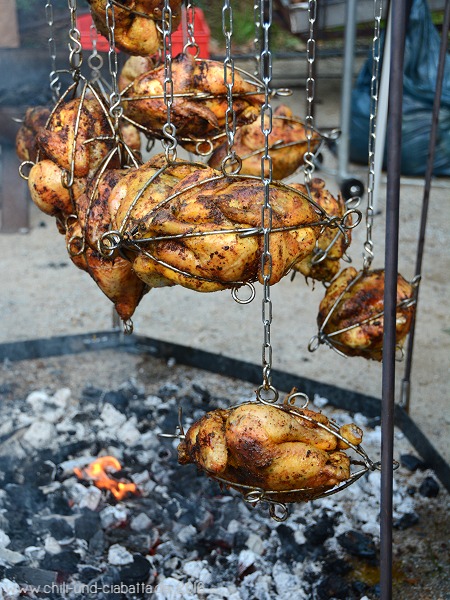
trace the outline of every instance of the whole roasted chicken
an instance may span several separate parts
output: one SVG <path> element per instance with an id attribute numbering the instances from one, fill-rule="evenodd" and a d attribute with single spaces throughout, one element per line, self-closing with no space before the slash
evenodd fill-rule
<path id="1" fill-rule="evenodd" d="M 171 120 L 177 131 L 177 137 L 181 145 L 195 152 L 195 140 L 210 138 L 225 129 L 227 105 L 227 89 L 224 83 L 224 64 L 211 60 L 195 59 L 192 55 L 181 53 L 172 60 L 172 74 L 174 99 L 171 108 Z M 165 73 L 164 64 L 141 74 L 123 92 L 123 104 L 126 115 L 135 122 L 145 127 L 157 138 L 163 137 L 162 129 L 167 119 L 167 109 L 164 99 L 164 85 Z M 233 91 L 234 99 L 233 104 L 237 126 L 251 122 L 257 118 L 263 100 L 254 83 L 246 81 L 239 73 L 235 71 Z"/>
<path id="2" fill-rule="evenodd" d="M 36 161 L 38 148 L 36 138 L 39 131 L 44 128 L 50 115 L 50 111 L 47 107 L 41 106 L 27 108 L 23 122 L 16 136 L 16 153 L 20 160 L 25 161 Z"/>
<path id="3" fill-rule="evenodd" d="M 116 47 L 128 54 L 144 56 L 155 53 L 162 45 L 161 27 L 164 4 L 164 0 L 123 0 L 114 3 L 114 33 Z M 88 0 L 95 25 L 98 31 L 108 39 L 109 35 L 106 12 L 107 0 Z M 170 6 L 172 13 L 172 26 L 174 32 L 181 20 L 181 0 L 170 0 Z M 109 13 L 108 19 L 111 24 L 113 16 Z"/>
<path id="4" fill-rule="evenodd" d="M 158 174 L 158 158 L 125 175 L 111 193 L 110 206 L 118 205 L 112 221 L 113 229 L 120 231 L 135 254 L 133 268 L 137 275 L 150 286 L 165 284 L 178 284 L 197 291 L 210 292 L 239 286 L 249 282 L 263 279 L 261 271 L 261 257 L 263 250 L 263 237 L 260 233 L 262 207 L 264 203 L 264 192 L 262 183 L 258 179 L 223 176 L 207 166 L 182 163 L 172 165 Z M 270 191 L 273 229 L 293 227 L 285 231 L 274 231 L 269 235 L 272 260 L 272 273 L 270 284 L 276 284 L 296 261 L 311 253 L 317 237 L 317 215 L 311 204 L 302 194 L 274 182 Z M 244 229 L 252 229 L 251 235 L 242 235 Z"/>
<path id="5" fill-rule="evenodd" d="M 274 492 L 269 496 L 272 500 L 284 502 L 304 501 L 314 497 L 350 478 L 350 459 L 343 450 L 350 446 L 329 430 L 329 421 L 323 414 L 306 409 L 289 410 L 281 405 L 271 406 L 259 403 L 247 403 L 231 409 L 211 411 L 203 416 L 190 427 L 178 448 L 178 459 L 181 464 L 193 463 L 213 477 L 219 477 L 238 489 L 239 484 Z M 362 432 L 354 423 L 340 427 L 339 434 L 354 446 L 362 442 Z"/>
<path id="6" fill-rule="evenodd" d="M 327 337 L 328 341 L 340 351 L 349 356 L 358 356 L 379 361 L 382 360 L 384 320 L 384 270 L 377 270 L 358 272 L 352 266 L 341 272 L 328 288 L 324 297 L 320 304 L 317 321 L 320 328 Z M 397 281 L 396 340 L 398 348 L 402 346 L 410 327 L 415 308 L 413 286 L 399 274 Z"/>
<path id="7" fill-rule="evenodd" d="M 308 147 L 304 124 L 294 117 L 291 108 L 281 104 L 274 112 L 272 124 L 272 130 L 269 136 L 270 155 L 272 160 L 273 178 L 279 180 L 284 179 L 296 171 L 303 162 L 303 157 Z M 264 152 L 265 144 L 265 138 L 261 129 L 261 120 L 258 119 L 251 123 L 238 128 L 235 135 L 233 149 L 242 161 L 241 174 L 260 175 L 261 171 L 261 158 Z M 227 142 L 225 141 L 216 148 L 208 162 L 211 167 L 218 169 L 227 154 Z M 318 147 L 319 138 L 315 133 L 311 142 L 311 153 Z M 269 126 L 268 118 L 265 117 L 265 127 Z"/>
<path id="8" fill-rule="evenodd" d="M 329 282 L 336 276 L 340 269 L 340 261 L 351 242 L 351 229 L 346 229 L 345 234 L 336 227 L 325 226 L 321 229 L 314 252 L 294 265 L 293 269 L 302 273 L 305 277 L 320 281 Z M 342 218 L 346 211 L 345 203 L 341 195 L 335 197 L 325 189 L 325 182 L 318 178 L 313 178 L 309 186 L 311 197 L 330 217 Z M 295 183 L 290 185 L 306 194 L 307 190 L 304 185 Z M 350 226 L 353 218 L 349 215 L 346 219 L 346 226 Z"/>

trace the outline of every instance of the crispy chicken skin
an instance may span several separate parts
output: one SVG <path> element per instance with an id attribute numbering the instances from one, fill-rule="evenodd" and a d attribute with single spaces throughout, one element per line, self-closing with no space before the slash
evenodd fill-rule
<path id="1" fill-rule="evenodd" d="M 46 156 L 62 168 L 70 172 L 73 160 L 75 177 L 91 176 L 114 146 L 113 130 L 108 120 L 106 109 L 94 98 L 77 98 L 59 105 L 53 114 L 47 128 L 40 129 L 36 137 L 37 143 Z M 75 126 L 79 116 L 78 127 Z M 101 139 L 106 136 L 109 140 Z"/>
<path id="2" fill-rule="evenodd" d="M 111 193 L 111 206 L 117 205 L 117 211 L 113 220 L 113 228 L 130 233 L 143 251 L 137 253 L 132 268 L 150 286 L 155 276 L 197 291 L 210 292 L 230 288 L 246 282 L 262 280 L 261 259 L 263 248 L 263 235 L 239 236 L 242 228 L 258 228 L 261 224 L 261 209 L 264 202 L 263 186 L 259 180 L 221 177 L 219 173 L 209 168 L 192 165 L 172 166 L 156 177 L 150 185 L 145 186 L 157 170 L 152 160 L 123 178 Z M 287 188 L 273 184 L 270 193 L 273 214 L 272 223 L 274 228 L 300 225 L 298 229 L 271 233 L 272 275 L 270 284 L 277 283 L 287 272 L 295 261 L 308 255 L 314 247 L 318 228 L 309 225 L 317 220 L 317 215 L 306 198 Z M 181 237 L 149 243 L 153 237 L 179 236 Z M 189 236 L 196 233 L 205 235 Z M 209 231 L 217 231 L 210 236 Z"/>
<path id="3" fill-rule="evenodd" d="M 340 269 L 340 260 L 343 256 L 351 241 L 351 229 L 346 232 L 347 238 L 336 228 L 324 227 L 319 236 L 318 241 L 318 245 L 319 251 L 326 251 L 330 245 L 326 258 L 314 264 L 312 260 L 315 254 L 311 254 L 304 259 L 296 263 L 293 268 L 301 273 L 307 278 L 325 282 L 330 282 L 338 273 Z M 344 200 L 340 194 L 336 198 L 329 192 L 325 188 L 325 182 L 318 178 L 313 178 L 310 184 L 310 188 L 311 198 L 323 209 L 324 209 L 329 217 L 343 217 L 346 211 Z M 304 185 L 295 183 L 291 186 L 298 189 L 304 193 L 308 193 Z M 346 225 L 351 225 L 351 217 L 349 217 Z"/>
<path id="4" fill-rule="evenodd" d="M 119 256 L 111 260 L 105 258 L 86 244 L 82 244 L 83 232 L 79 220 L 75 220 L 68 223 L 66 235 L 66 242 L 72 262 L 79 268 L 87 272 L 106 296 L 112 301 L 119 315 L 124 322 L 132 317 L 140 301 L 149 288 L 134 274 L 129 261 Z"/>
<path id="5" fill-rule="evenodd" d="M 186 146 L 182 138 L 195 139 L 212 136 L 225 128 L 227 106 L 227 89 L 224 83 L 224 64 L 211 60 L 195 59 L 192 55 L 182 53 L 173 58 L 172 67 L 173 94 L 186 94 L 186 96 L 175 96 L 171 109 L 171 120 L 176 129 L 180 144 Z M 164 99 L 164 86 L 165 72 L 164 65 L 160 65 L 137 76 L 132 84 L 124 94 L 123 104 L 126 115 L 134 121 L 145 127 L 157 137 L 162 137 L 161 131 L 167 119 L 167 109 Z M 237 125 L 254 121 L 258 117 L 262 99 L 261 95 L 249 94 L 255 91 L 255 85 L 247 82 L 236 71 L 233 86 L 235 116 Z M 135 72 L 139 67 L 135 61 L 126 72 Z M 126 81 L 130 76 L 122 76 L 122 81 Z M 194 97 L 204 93 L 208 97 Z"/>
<path id="6" fill-rule="evenodd" d="M 343 296 L 331 314 L 323 330 L 325 334 L 331 334 L 369 319 L 369 321 L 329 338 L 330 342 L 343 353 L 352 356 L 360 356 L 378 361 L 382 360 L 384 319 L 382 313 L 384 309 L 384 270 L 374 270 L 363 273 L 362 277 L 346 291 L 347 286 L 357 277 L 358 273 L 352 266 L 341 272 L 339 276 L 331 283 L 319 307 L 318 324 L 321 327 L 339 297 L 343 292 Z M 402 346 L 410 327 L 415 308 L 413 304 L 408 307 L 398 307 L 399 303 L 413 297 L 413 288 L 402 276 L 398 274 L 397 285 L 396 340 L 398 346 Z"/>
<path id="7" fill-rule="evenodd" d="M 155 53 L 162 45 L 162 38 L 157 26 L 161 25 L 164 0 L 121 0 L 120 4 L 114 4 L 115 35 L 115 46 L 127 54 L 145 56 Z M 107 25 L 106 0 L 88 0 L 95 25 L 98 31 L 107 38 L 109 34 Z M 172 28 L 174 32 L 181 21 L 181 0 L 171 0 L 170 5 L 172 12 Z"/>
<path id="8" fill-rule="evenodd" d="M 36 160 L 38 148 L 36 140 L 37 133 L 43 128 L 45 128 L 46 123 L 50 115 L 50 109 L 43 106 L 41 106 L 27 108 L 23 122 L 17 133 L 16 140 L 16 153 L 20 160 L 25 161 L 29 160 L 34 162 Z"/>
<path id="9" fill-rule="evenodd" d="M 315 492 L 325 491 L 350 478 L 350 459 L 341 449 L 347 446 L 331 432 L 319 426 L 317 422 L 329 425 L 328 419 L 323 415 L 306 409 L 298 410 L 298 415 L 283 408 L 256 403 L 248 403 L 232 409 L 209 412 L 192 425 L 178 448 L 178 459 L 181 464 L 193 463 L 210 475 L 219 477 L 233 483 L 275 491 L 285 492 L 305 488 L 313 488 Z M 350 434 L 348 440 L 356 446 L 362 441 L 362 432 L 355 424 L 343 426 L 340 431 L 341 435 Z M 294 492 L 270 495 L 275 500 L 293 502 L 305 499 L 305 494 Z M 313 422 L 304 419 L 301 415 L 311 418 Z"/>
<path id="10" fill-rule="evenodd" d="M 60 218 L 64 218 L 76 212 L 76 201 L 83 192 L 86 184 L 85 178 L 75 178 L 71 191 L 63 186 L 62 182 L 63 172 L 59 166 L 50 160 L 44 159 L 35 164 L 30 171 L 28 179 L 28 186 L 32 200 L 42 212 Z"/>
<path id="11" fill-rule="evenodd" d="M 274 147 L 269 150 L 272 161 L 273 179 L 280 180 L 285 178 L 294 173 L 303 162 L 303 157 L 307 149 L 307 139 L 304 125 L 295 118 L 290 108 L 282 104 L 275 110 L 272 125 L 272 130 L 269 136 L 269 145 L 274 146 L 277 142 L 287 146 L 278 148 Z M 257 119 L 253 123 L 245 125 L 237 129 L 234 141 L 233 149 L 242 161 L 242 167 L 240 173 L 259 176 L 261 172 L 261 158 L 264 152 L 265 138 L 261 130 L 261 120 Z M 227 153 L 227 143 L 225 140 L 213 153 L 207 164 L 218 170 Z M 312 153 L 316 149 L 319 141 L 318 136 L 314 135 L 311 145 Z M 269 125 L 267 116 L 264 124 Z"/>

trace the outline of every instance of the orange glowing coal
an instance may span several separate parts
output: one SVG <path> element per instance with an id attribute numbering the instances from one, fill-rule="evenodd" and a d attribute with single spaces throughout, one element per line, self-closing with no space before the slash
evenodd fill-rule
<path id="1" fill-rule="evenodd" d="M 108 490 L 112 493 L 117 500 L 121 500 L 129 494 L 138 494 L 137 486 L 134 483 L 128 482 L 110 477 L 108 473 L 116 472 L 121 469 L 121 464 L 114 456 L 104 456 L 97 459 L 85 467 L 81 468 L 74 468 L 74 472 L 78 478 L 85 480 L 91 480 L 97 488 Z"/>

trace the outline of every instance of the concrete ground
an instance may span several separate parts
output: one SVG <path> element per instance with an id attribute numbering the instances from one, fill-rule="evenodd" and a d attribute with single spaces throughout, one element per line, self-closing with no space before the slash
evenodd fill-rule
<path id="1" fill-rule="evenodd" d="M 112 328 L 112 306 L 86 274 L 75 268 L 68 258 L 63 239 L 57 232 L 54 221 L 30 205 L 31 228 L 27 233 L 0 234 L 0 312 L 1 316 L 0 343 L 66 334 L 75 334 Z M 450 363 L 450 320 L 448 311 L 450 259 L 448 251 L 448 229 L 450 225 L 449 179 L 438 179 L 432 190 L 418 311 L 411 391 L 411 415 L 442 455 L 450 461 L 448 438 L 450 420 L 448 379 Z M 179 287 L 153 290 L 143 299 L 133 318 L 136 333 L 195 347 L 256 363 L 261 363 L 263 332 L 261 312 L 261 286 L 257 285 L 256 299 L 249 305 L 238 305 L 228 292 L 201 294 Z M 292 282 L 288 276 L 272 288 L 273 313 L 272 338 L 274 367 L 318 381 L 380 397 L 382 370 L 381 364 L 360 358 L 343 358 L 323 345 L 313 354 L 307 348 L 309 340 L 316 332 L 316 314 L 325 290 L 321 284 L 307 285 L 302 276 L 298 275 Z M 401 185 L 400 251 L 399 270 L 406 279 L 413 278 L 424 181 L 407 179 Z M 340 125 L 340 80 L 336 78 L 320 81 L 317 87 L 316 125 L 323 128 Z M 385 177 L 380 185 L 379 214 L 375 216 L 374 231 L 375 253 L 373 268 L 384 267 Z M 366 234 L 363 222 L 355 231 L 349 253 L 356 268 L 361 268 L 363 243 Z M 324 170 L 317 173 L 333 193 L 338 189 L 332 170 L 336 167 L 336 158 L 325 153 Z M 303 116 L 305 104 L 304 90 L 299 88 L 287 101 L 298 116 Z M 349 164 L 349 172 L 367 181 L 365 168 Z M 397 390 L 400 386 L 403 369 L 401 362 L 397 368 Z M 301 173 L 293 179 L 302 182 Z"/>

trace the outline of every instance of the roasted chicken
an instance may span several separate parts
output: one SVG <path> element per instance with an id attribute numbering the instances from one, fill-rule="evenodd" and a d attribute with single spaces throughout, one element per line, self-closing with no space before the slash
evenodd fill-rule
<path id="1" fill-rule="evenodd" d="M 330 343 L 343 353 L 350 356 L 361 356 L 366 358 L 380 361 L 382 357 L 384 320 L 384 270 L 376 270 L 358 273 L 352 266 L 341 272 L 328 288 L 319 308 L 318 324 Z M 415 308 L 413 286 L 398 274 L 397 287 L 396 336 L 397 346 L 401 347 L 410 328 Z"/>
<path id="2" fill-rule="evenodd" d="M 87 272 L 106 296 L 112 301 L 121 319 L 125 322 L 130 319 L 143 296 L 149 289 L 144 282 L 135 275 L 130 262 L 119 256 L 112 259 L 106 259 L 85 243 L 82 228 L 78 218 L 68 222 L 66 236 L 66 243 L 70 258 L 77 267 Z"/>
<path id="3" fill-rule="evenodd" d="M 227 98 L 227 89 L 224 83 L 224 64 L 211 60 L 195 59 L 192 55 L 181 53 L 172 60 L 172 75 L 174 99 L 171 108 L 171 121 L 176 128 L 179 143 L 190 150 L 195 151 L 195 140 L 210 138 L 224 130 L 228 105 Z M 157 138 L 163 137 L 162 129 L 167 119 L 167 107 L 164 100 L 164 89 L 165 69 L 163 64 L 142 74 L 124 91 L 123 102 L 125 113 L 129 118 L 143 126 Z M 258 92 L 256 85 L 243 79 L 239 73 L 235 71 L 233 91 L 234 97 L 233 104 L 237 126 L 254 121 L 259 114 L 263 98 Z"/>
<path id="4" fill-rule="evenodd" d="M 41 129 L 45 127 L 47 121 L 50 115 L 50 111 L 47 107 L 41 106 L 27 108 L 23 122 L 16 136 L 16 153 L 20 160 L 25 161 L 30 161 L 35 162 L 37 155 L 38 148 L 36 140 L 36 136 Z"/>
<path id="5" fill-rule="evenodd" d="M 259 403 L 247 403 L 232 409 L 212 411 L 206 414 L 193 424 L 186 433 L 184 440 L 178 445 L 178 459 L 181 464 L 193 463 L 213 477 L 224 479 L 233 487 L 238 484 L 275 492 L 267 497 L 276 501 L 293 502 L 311 499 L 350 478 L 350 458 L 342 451 L 350 446 L 332 433 L 328 419 L 323 415 L 307 409 L 290 409 L 284 406 L 271 406 Z M 342 427 L 339 434 L 356 447 L 362 440 L 362 431 L 353 423 Z"/>
<path id="6" fill-rule="evenodd" d="M 351 230 L 347 228 L 345 236 L 338 228 L 324 226 L 321 230 L 316 247 L 312 253 L 304 259 L 296 263 L 292 268 L 302 273 L 305 277 L 320 281 L 329 282 L 336 276 L 340 269 L 340 260 L 344 255 L 351 241 Z M 315 177 L 310 184 L 310 190 L 311 198 L 326 212 L 329 217 L 343 217 L 346 211 L 345 202 L 340 194 L 335 198 L 326 190 L 324 181 Z M 303 184 L 292 184 L 290 185 L 306 194 L 307 190 Z M 352 221 L 351 216 L 347 216 L 346 226 L 350 226 Z M 316 262 L 317 258 L 322 259 Z"/>
<path id="7" fill-rule="evenodd" d="M 35 164 L 30 171 L 28 179 L 28 186 L 32 200 L 37 205 L 40 210 L 49 215 L 54 216 L 61 220 L 65 220 L 69 215 L 77 213 L 76 201 L 84 191 L 86 180 L 85 178 L 75 178 L 73 184 L 69 189 L 63 185 L 64 172 L 59 166 L 49 159 L 44 159 Z"/>
<path id="8" fill-rule="evenodd" d="M 164 4 L 164 0 L 123 0 L 119 2 L 114 2 L 115 46 L 127 54 L 145 56 L 155 53 L 162 45 L 161 27 Z M 95 25 L 98 31 L 108 39 L 109 36 L 106 8 L 107 4 L 106 0 L 88 0 Z M 170 6 L 172 13 L 172 28 L 174 32 L 181 21 L 181 0 L 170 0 Z M 112 21 L 112 15 L 108 14 L 110 24 Z"/>
<path id="9" fill-rule="evenodd" d="M 303 157 L 308 147 L 304 124 L 294 117 L 290 108 L 282 104 L 274 112 L 272 123 L 272 130 L 269 136 L 270 155 L 272 160 L 273 178 L 277 180 L 284 179 L 296 171 L 303 162 Z M 238 128 L 235 135 L 233 149 L 242 161 L 241 174 L 260 175 L 261 171 L 261 159 L 263 155 L 265 146 L 265 138 L 261 129 L 261 120 L 258 119 L 251 123 Z M 227 143 L 225 140 L 213 153 L 207 164 L 218 170 L 227 153 Z M 319 138 L 315 133 L 311 142 L 311 153 L 318 147 Z M 265 126 L 269 127 L 268 117 L 265 117 Z"/>
<path id="10" fill-rule="evenodd" d="M 77 178 L 92 175 L 114 146 L 114 132 L 106 109 L 94 98 L 77 98 L 59 105 L 54 112 L 46 128 L 40 129 L 36 137 L 37 144 L 44 154 L 61 168 L 71 173 L 73 168 L 73 173 Z M 117 160 L 109 166 L 117 166 Z"/>
<path id="11" fill-rule="evenodd" d="M 137 248 L 132 268 L 149 286 L 153 286 L 154 278 L 203 292 L 222 290 L 258 280 L 262 282 L 261 257 L 263 250 L 263 236 L 257 232 L 261 225 L 261 210 L 264 203 L 263 184 L 255 178 L 222 177 L 220 173 L 205 166 L 182 163 L 173 165 L 155 177 L 158 163 L 150 161 L 138 169 L 130 171 L 111 192 L 110 207 L 118 206 L 112 222 L 113 230 L 118 230 Z M 270 235 L 270 247 L 272 259 L 272 273 L 270 284 L 276 284 L 296 261 L 311 253 L 317 237 L 317 214 L 308 200 L 297 192 L 274 182 L 271 187 L 272 228 L 294 227 L 286 231 L 273 231 Z M 241 229 L 256 228 L 252 235 L 241 236 Z M 153 242 L 152 238 L 174 236 Z"/>

